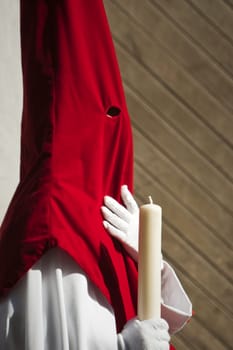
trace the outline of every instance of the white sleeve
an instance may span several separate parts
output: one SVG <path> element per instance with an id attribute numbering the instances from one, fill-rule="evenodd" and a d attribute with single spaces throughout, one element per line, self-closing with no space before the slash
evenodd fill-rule
<path id="1" fill-rule="evenodd" d="M 183 288 L 175 272 L 171 266 L 167 262 L 163 261 L 162 279 L 161 294 L 162 299 L 161 304 L 161 317 L 167 321 L 169 325 L 169 333 L 173 334 L 177 332 L 182 329 L 192 316 L 192 304 L 186 293 Z"/>

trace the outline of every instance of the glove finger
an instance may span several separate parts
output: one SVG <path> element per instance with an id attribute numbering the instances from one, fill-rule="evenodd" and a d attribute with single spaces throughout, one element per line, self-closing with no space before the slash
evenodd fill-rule
<path id="1" fill-rule="evenodd" d="M 170 341 L 170 336 L 168 332 L 168 324 L 165 320 L 160 318 L 155 318 L 157 319 L 152 319 L 141 321 L 141 326 L 145 334 L 151 332 L 151 336 L 152 335 L 154 334 L 157 341 L 161 342 L 166 343 Z"/>
<path id="2" fill-rule="evenodd" d="M 107 207 L 103 206 L 102 205 L 101 209 L 105 220 L 114 226 L 119 230 L 126 234 L 128 230 L 128 225 L 125 221 L 120 218 L 110 210 Z"/>
<path id="3" fill-rule="evenodd" d="M 116 238 L 123 243 L 124 243 L 126 238 L 126 234 L 118 229 L 114 226 L 112 225 L 107 221 L 103 221 L 103 224 L 104 226 L 110 234 Z"/>
<path id="4" fill-rule="evenodd" d="M 120 217 L 121 219 L 128 223 L 130 222 L 131 216 L 131 215 L 125 207 L 119 203 L 113 198 L 109 196 L 105 196 L 104 199 L 104 203 L 106 207 L 110 209 L 113 213 Z"/>
<path id="5" fill-rule="evenodd" d="M 168 331 L 169 327 L 169 326 L 166 320 L 162 318 L 153 318 L 151 319 L 142 321 L 145 322 L 145 323 L 148 322 L 154 327 L 152 328 L 162 330 Z"/>
<path id="6" fill-rule="evenodd" d="M 128 189 L 127 185 L 123 185 L 121 188 L 121 196 L 124 203 L 126 207 L 131 214 L 136 214 L 134 213 L 138 212 L 138 206 L 133 196 L 129 190 Z"/>
<path id="7" fill-rule="evenodd" d="M 160 330 L 159 336 L 160 340 L 164 342 L 169 342 L 170 340 L 170 336 L 168 332 L 169 331 L 162 330 L 161 332 Z"/>

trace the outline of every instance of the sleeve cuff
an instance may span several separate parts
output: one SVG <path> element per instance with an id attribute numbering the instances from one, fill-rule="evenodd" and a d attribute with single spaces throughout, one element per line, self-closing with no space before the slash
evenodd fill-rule
<path id="1" fill-rule="evenodd" d="M 162 298 L 161 305 L 161 317 L 167 321 L 169 325 L 169 331 L 171 335 L 181 330 L 190 319 L 192 315 L 192 304 L 186 293 L 183 288 L 175 272 L 171 266 L 167 262 L 163 261 L 162 280 L 162 287 L 161 294 Z"/>

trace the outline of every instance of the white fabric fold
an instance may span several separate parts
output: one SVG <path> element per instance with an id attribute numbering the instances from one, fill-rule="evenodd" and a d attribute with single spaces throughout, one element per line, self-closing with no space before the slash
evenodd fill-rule
<path id="1" fill-rule="evenodd" d="M 102 294 L 69 255 L 58 248 L 54 248 L 44 255 L 13 288 L 8 297 L 0 301 L 0 349 L 9 350 L 101 350 L 117 350 L 117 334 L 113 309 Z M 162 317 L 169 323 L 169 332 L 173 333 L 181 329 L 191 316 L 191 304 L 174 271 L 165 261 L 162 276 Z"/>
<path id="2" fill-rule="evenodd" d="M 105 298 L 102 294 L 85 275 L 79 267 L 66 253 L 61 250 L 54 248 L 42 257 L 28 272 L 18 283 L 12 290 L 9 296 L 0 302 L 0 349 L 11 350 L 117 350 L 117 335 L 113 310 Z"/>

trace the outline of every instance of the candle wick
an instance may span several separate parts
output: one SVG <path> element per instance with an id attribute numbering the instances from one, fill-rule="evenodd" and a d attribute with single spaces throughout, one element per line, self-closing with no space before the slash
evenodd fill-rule
<path id="1" fill-rule="evenodd" d="M 153 204 L 153 200 L 151 196 L 148 196 L 150 204 Z"/>

